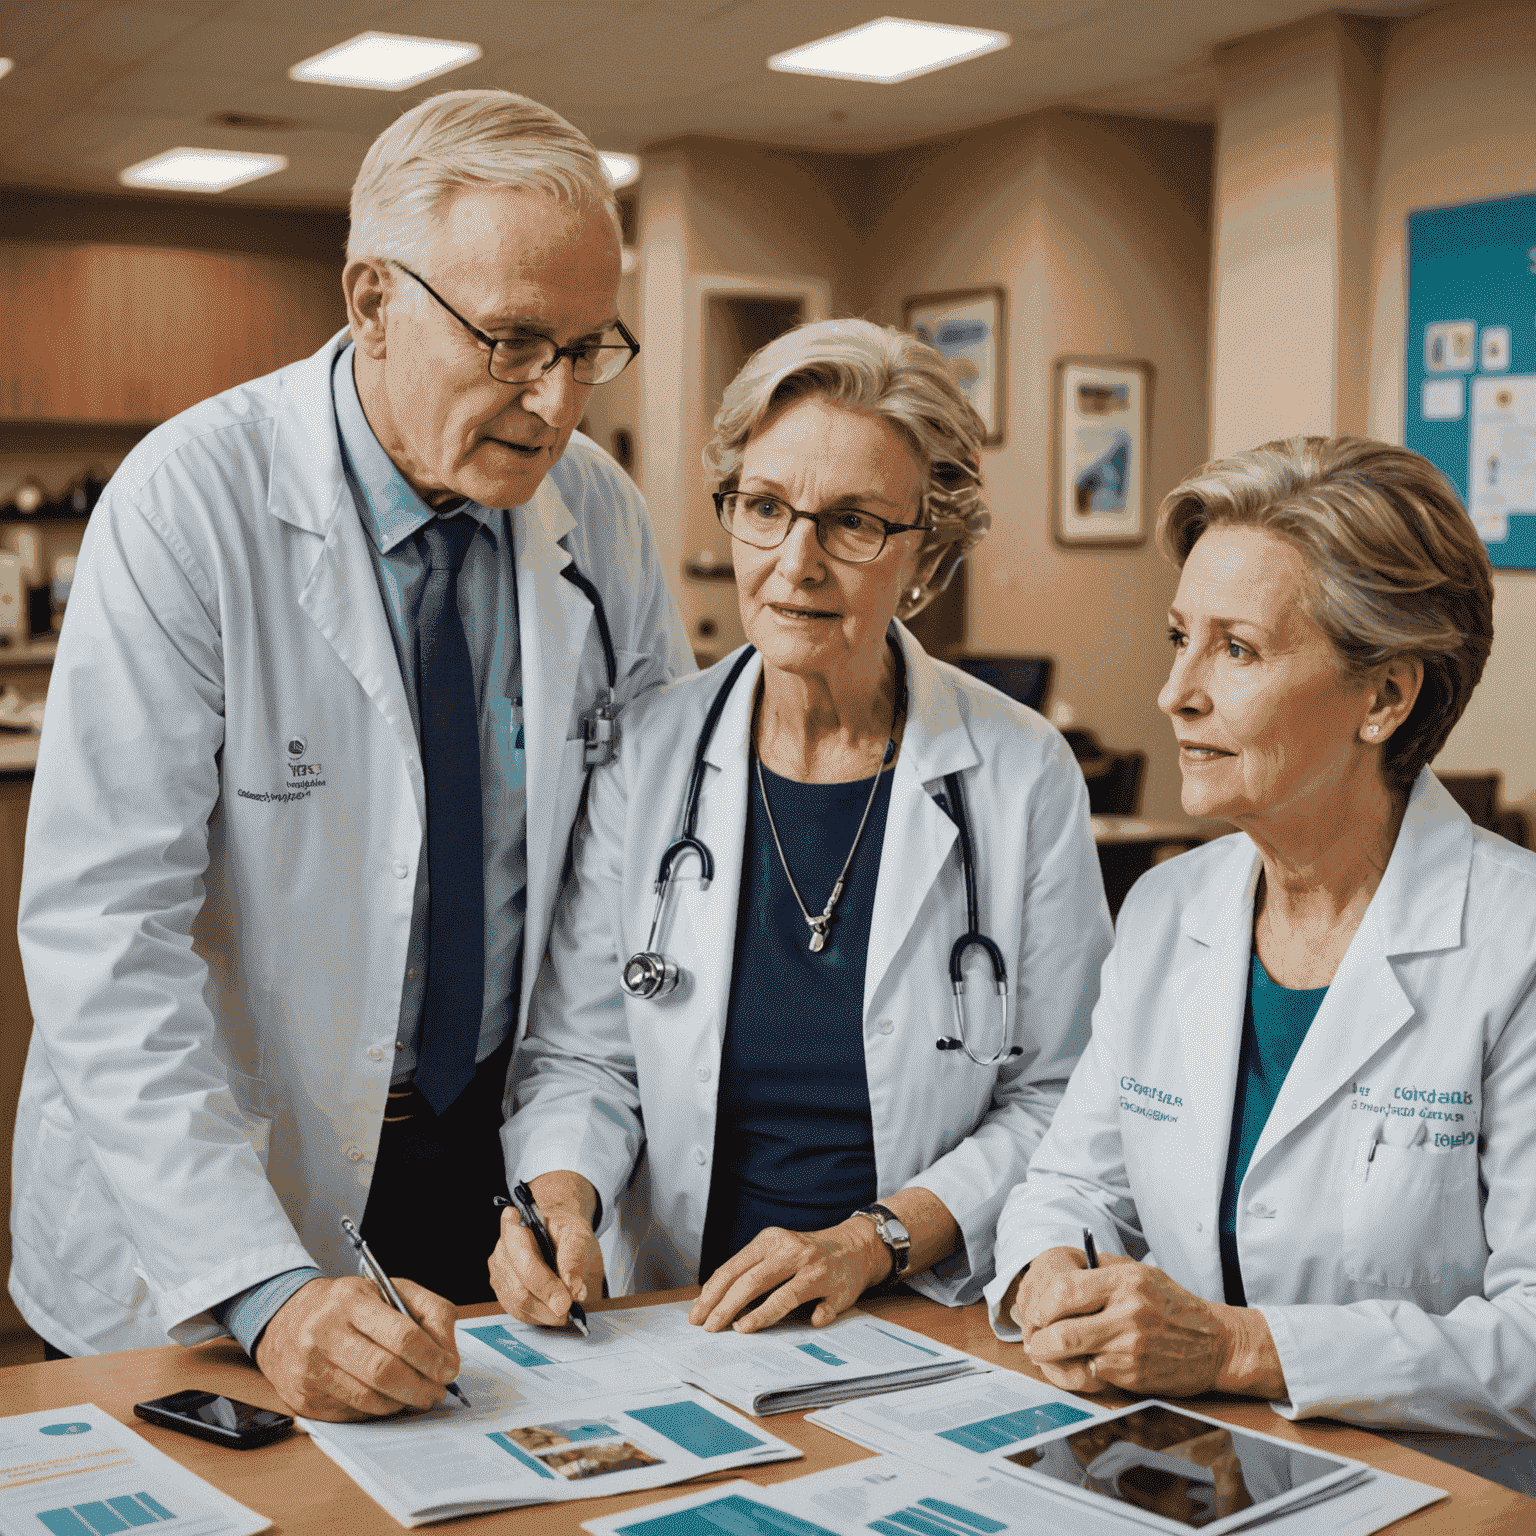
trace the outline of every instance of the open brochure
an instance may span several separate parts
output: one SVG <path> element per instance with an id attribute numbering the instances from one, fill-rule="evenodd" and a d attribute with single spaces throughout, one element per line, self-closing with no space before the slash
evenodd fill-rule
<path id="1" fill-rule="evenodd" d="M 335 1424 L 305 1421 L 315 1443 L 402 1525 L 413 1526 L 461 1515 L 657 1488 L 721 1470 L 799 1458 L 802 1453 L 686 1385 L 583 1399 L 578 1407 L 553 1408 L 524 1401 L 517 1388 L 466 1362 L 459 1381 L 474 1407 L 467 1409 L 450 1397 L 428 1412 L 361 1423 Z"/>
<path id="2" fill-rule="evenodd" d="M 7 1536 L 90 1536 L 148 1526 L 172 1536 L 251 1536 L 270 1528 L 272 1521 L 242 1505 L 177 1463 L 133 1430 L 91 1403 L 0 1418 L 0 1532 Z"/>
<path id="3" fill-rule="evenodd" d="M 985 1459 L 999 1452 L 1023 1449 L 1067 1426 L 1083 1425 L 1104 1416 L 1111 1410 L 1011 1370 L 997 1370 L 985 1375 L 970 1376 L 828 1408 L 809 1415 L 807 1420 L 868 1449 L 942 1471 L 983 1471 Z"/>
<path id="4" fill-rule="evenodd" d="M 853 1309 L 823 1329 L 797 1323 L 783 1323 L 757 1334 L 740 1334 L 730 1329 L 712 1335 L 687 1322 L 690 1301 L 594 1314 L 588 1322 L 603 1321 L 635 1347 L 647 1349 L 664 1369 L 746 1412 L 761 1416 L 809 1409 L 991 1369 L 989 1364 L 904 1327 Z"/>
<path id="5" fill-rule="evenodd" d="M 1367 1483 L 1374 1473 L 1361 1463 L 1220 1422 L 1172 1404 L 1151 1400 L 1108 1414 L 1084 1426 L 1058 1431 L 1027 1448 L 1002 1452 L 990 1459 L 991 1469 L 1020 1479 L 1030 1488 L 1073 1500 L 1085 1514 L 1112 1512 L 1124 1521 L 1181 1536 L 1196 1529 L 1218 1536 L 1307 1509 L 1311 1530 L 1329 1527 L 1328 1513 L 1314 1507 Z"/>
<path id="6" fill-rule="evenodd" d="M 1053 1492 L 1028 1490 L 993 1472 L 940 1472 L 889 1457 L 879 1457 L 765 1487 L 741 1481 L 725 1483 L 672 1500 L 583 1522 L 591 1536 L 869 1536 L 1014 1536 L 1123 1536 L 1146 1528 L 1127 1521 L 1119 1511 L 1086 1509 Z M 1262 1528 L 1270 1536 L 1366 1536 L 1446 1496 L 1441 1491 L 1380 1472 L 1367 1482 L 1335 1496 L 1323 1509 L 1282 1515 Z"/>

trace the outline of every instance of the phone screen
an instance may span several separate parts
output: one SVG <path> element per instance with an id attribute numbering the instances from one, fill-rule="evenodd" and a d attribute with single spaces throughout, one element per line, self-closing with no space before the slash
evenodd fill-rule
<path id="1" fill-rule="evenodd" d="M 234 1434 L 241 1434 L 264 1430 L 290 1421 L 287 1415 L 201 1390 L 188 1390 L 153 1400 L 146 1405 L 186 1419 L 199 1421 Z"/>

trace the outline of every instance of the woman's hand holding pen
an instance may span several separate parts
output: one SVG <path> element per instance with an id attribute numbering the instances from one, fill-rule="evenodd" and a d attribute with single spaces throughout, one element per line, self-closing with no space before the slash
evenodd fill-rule
<path id="1" fill-rule="evenodd" d="M 1039 1254 L 1020 1279 L 1010 1311 L 1022 1330 L 1024 1351 L 1051 1383 L 1071 1392 L 1094 1393 L 1107 1384 L 1143 1394 L 1181 1396 L 1216 1390 L 1283 1398 L 1285 1378 L 1262 1312 L 1208 1301 L 1182 1288 L 1160 1269 L 1114 1254 L 1099 1255 L 1097 1268 L 1089 1268 L 1084 1251 L 1059 1246 Z"/>
<path id="2" fill-rule="evenodd" d="M 268 1323 L 255 1349 L 255 1362 L 291 1411 L 306 1417 L 335 1422 L 354 1421 L 431 1407 L 441 1400 L 459 1372 L 460 1362 L 454 1338 L 455 1310 L 451 1303 L 408 1279 L 395 1279 L 393 1284 L 420 1324 L 398 1313 L 382 1299 L 372 1282 L 360 1276 L 312 1279 L 289 1298 Z"/>
<path id="3" fill-rule="evenodd" d="M 508 1314 L 522 1321 L 548 1326 L 565 1326 L 573 1300 L 580 1303 L 601 1298 L 604 1273 L 603 1258 L 591 1225 L 598 1197 L 587 1179 L 571 1171 L 550 1172 L 531 1180 L 531 1187 L 556 1252 L 556 1274 L 544 1263 L 533 1233 L 523 1225 L 515 1205 L 503 1210 L 500 1238 L 489 1262 L 490 1280 L 498 1300 Z"/>

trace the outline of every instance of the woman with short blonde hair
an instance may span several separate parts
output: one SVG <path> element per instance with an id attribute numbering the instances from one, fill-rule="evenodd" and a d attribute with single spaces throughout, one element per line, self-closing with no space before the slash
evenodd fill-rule
<path id="1" fill-rule="evenodd" d="M 1451 485 L 1418 454 L 1361 438 L 1278 441 L 1204 466 L 1167 496 L 1159 516 L 1158 541 L 1182 573 L 1169 616 L 1173 666 L 1159 700 L 1179 744 L 1186 811 L 1235 823 L 1242 831 L 1152 869 L 1123 905 L 1089 1044 L 1051 1128 L 1000 1220 L 992 1317 L 1059 1386 L 1094 1392 L 1103 1383 L 1162 1397 L 1216 1390 L 1266 1397 L 1286 1417 L 1330 1416 L 1397 1431 L 1438 1431 L 1422 1448 L 1530 1492 L 1536 1485 L 1536 947 L 1536 856 L 1474 826 L 1427 768 L 1468 703 L 1493 642 L 1489 558 Z M 1086 1227 L 1099 1245 L 1101 1267 L 1089 1273 L 1079 1242 Z"/>
<path id="2" fill-rule="evenodd" d="M 514 1316 L 550 1324 L 602 1283 L 636 1291 L 703 1282 L 690 1317 L 702 1327 L 753 1332 L 812 1302 L 812 1323 L 826 1325 L 870 1286 L 895 1278 L 948 1305 L 976 1300 L 989 1274 L 996 1214 L 1044 1131 L 1081 1045 L 1110 931 L 1081 776 L 1063 739 L 1035 713 L 926 654 L 898 617 L 919 610 L 986 530 L 980 471 L 981 424 L 938 353 L 913 338 L 859 319 L 803 325 L 760 350 L 726 391 L 705 460 L 732 555 L 747 647 L 625 712 L 620 759 L 591 778 L 590 810 L 515 1070 L 516 1110 L 504 1133 L 509 1167 L 533 1186 L 557 1242 L 558 1279 L 510 1222 L 490 1264 L 496 1295 Z"/>

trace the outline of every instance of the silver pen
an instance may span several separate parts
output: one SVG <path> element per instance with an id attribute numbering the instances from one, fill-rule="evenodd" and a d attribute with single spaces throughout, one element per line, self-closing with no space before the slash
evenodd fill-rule
<path id="1" fill-rule="evenodd" d="M 340 1224 L 344 1233 L 358 1254 L 364 1273 L 375 1285 L 384 1301 L 398 1312 L 419 1325 L 419 1320 L 414 1317 L 373 1255 L 355 1224 L 349 1217 L 343 1217 Z M 447 1390 L 468 1408 L 472 1405 L 455 1381 L 447 1385 Z"/>

